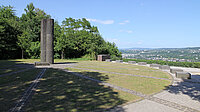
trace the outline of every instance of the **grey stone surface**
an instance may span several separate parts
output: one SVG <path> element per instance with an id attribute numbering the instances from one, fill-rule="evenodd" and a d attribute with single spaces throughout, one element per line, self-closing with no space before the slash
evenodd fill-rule
<path id="1" fill-rule="evenodd" d="M 189 79 L 191 79 L 191 74 L 188 72 L 176 72 L 176 78 Z"/>
<path id="2" fill-rule="evenodd" d="M 41 20 L 41 40 L 40 38 L 41 42 L 40 45 L 41 49 L 41 53 L 40 58 L 41 58 L 41 62 L 46 62 L 46 26 L 47 22 L 46 24 L 46 19 L 42 19 L 44 20 Z"/>
<path id="3" fill-rule="evenodd" d="M 162 65 L 158 67 L 160 68 L 158 69 L 169 70 L 170 68 L 170 66 L 166 65 Z"/>
<path id="4" fill-rule="evenodd" d="M 179 104 L 183 106 L 186 106 L 197 110 L 200 111 L 200 103 L 199 101 L 192 98 L 192 95 L 196 94 L 197 97 L 200 93 L 200 92 L 196 92 L 195 94 L 193 89 L 192 91 L 189 89 L 194 88 L 193 86 L 194 84 L 187 84 L 187 87 L 188 88 L 183 88 L 186 87 L 186 86 L 182 87 L 181 85 L 177 86 L 172 86 L 174 87 L 167 91 L 164 91 L 153 96 L 155 97 L 166 100 L 172 102 Z M 197 86 L 195 87 L 197 87 L 200 88 L 200 87 L 198 87 L 199 85 L 200 84 L 195 84 Z M 198 89 L 195 90 L 198 91 Z"/>
<path id="5" fill-rule="evenodd" d="M 54 30 L 54 20 L 52 19 L 47 19 L 47 24 L 46 39 L 46 62 L 50 63 L 50 64 L 54 63 L 54 54 L 53 56 L 54 52 L 54 48 L 53 50 L 54 46 L 53 47 L 54 43 L 53 45 Z"/>
<path id="6" fill-rule="evenodd" d="M 51 64 L 47 62 L 35 62 L 34 65 L 37 66 L 49 66 Z"/>
<path id="7" fill-rule="evenodd" d="M 123 110 L 123 112 L 183 112 L 181 111 L 176 109 L 160 104 L 156 102 L 145 99 L 146 100 L 143 100 L 139 102 L 134 103 L 124 106 L 123 109 L 120 110 Z M 115 110 L 110 111 L 113 112 L 115 112 Z"/>
<path id="8" fill-rule="evenodd" d="M 150 64 L 150 67 L 160 67 L 162 65 L 158 64 Z"/>
<path id="9" fill-rule="evenodd" d="M 54 51 L 53 47 L 54 48 L 53 44 L 54 30 L 54 20 L 52 19 L 43 19 L 41 22 L 41 62 L 47 62 L 51 64 L 55 63 L 54 62 Z"/>
<path id="10" fill-rule="evenodd" d="M 104 61 L 108 62 L 111 62 L 111 59 L 107 59 Z"/>
<path id="11" fill-rule="evenodd" d="M 144 62 L 138 62 L 138 65 L 146 65 L 148 63 Z"/>
<path id="12" fill-rule="evenodd" d="M 197 73 L 200 74 L 200 68 L 194 68 L 180 67 L 170 66 L 170 68 L 181 69 L 184 71 L 185 71 L 195 74 Z"/>
<path id="13" fill-rule="evenodd" d="M 183 70 L 181 69 L 175 69 L 171 68 L 170 71 L 170 72 L 175 74 L 177 72 L 183 72 Z"/>
<path id="14" fill-rule="evenodd" d="M 128 61 L 128 63 L 132 64 L 136 64 L 136 61 Z"/>
<path id="15" fill-rule="evenodd" d="M 117 63 L 123 63 L 123 60 L 116 60 Z"/>

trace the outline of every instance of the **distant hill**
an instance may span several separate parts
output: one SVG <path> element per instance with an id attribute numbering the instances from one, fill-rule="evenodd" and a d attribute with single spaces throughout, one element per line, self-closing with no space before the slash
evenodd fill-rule
<path id="1" fill-rule="evenodd" d="M 200 47 L 188 47 L 184 48 L 125 48 L 119 49 L 120 51 L 133 50 L 153 50 L 158 49 L 156 50 L 169 49 L 196 49 L 194 50 L 199 49 L 200 49 Z"/>
<path id="2" fill-rule="evenodd" d="M 157 49 L 155 48 L 125 48 L 121 49 L 118 50 L 146 50 Z"/>
<path id="3" fill-rule="evenodd" d="M 141 59 L 158 60 L 175 61 L 180 61 L 185 62 L 183 61 L 193 62 L 200 61 L 200 47 L 189 47 L 185 48 L 136 48 L 120 49 L 120 50 L 122 53 L 123 58 L 128 58 Z"/>

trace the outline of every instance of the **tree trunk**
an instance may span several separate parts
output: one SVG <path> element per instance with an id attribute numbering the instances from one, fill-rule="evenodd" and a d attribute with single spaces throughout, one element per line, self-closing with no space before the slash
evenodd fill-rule
<path id="1" fill-rule="evenodd" d="M 22 54 L 22 59 L 24 59 L 24 50 L 22 48 L 22 53 L 21 56 Z"/>
<path id="2" fill-rule="evenodd" d="M 62 50 L 61 57 L 61 59 L 64 59 L 64 50 Z"/>

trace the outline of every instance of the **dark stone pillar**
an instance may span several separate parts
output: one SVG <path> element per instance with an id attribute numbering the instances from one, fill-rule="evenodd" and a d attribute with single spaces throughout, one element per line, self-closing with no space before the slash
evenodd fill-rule
<path id="1" fill-rule="evenodd" d="M 41 22 L 41 62 L 46 62 L 52 64 L 54 63 L 54 51 L 53 47 L 54 48 L 53 44 L 54 30 L 54 20 L 52 19 L 43 19 Z"/>
<path id="2" fill-rule="evenodd" d="M 52 19 L 47 19 L 46 35 L 46 62 L 50 63 L 51 64 L 55 63 L 54 62 L 54 49 L 52 48 L 54 48 L 53 44 L 54 30 L 54 20 Z"/>
<path id="3" fill-rule="evenodd" d="M 41 54 L 40 59 L 41 57 L 41 62 L 46 62 L 46 19 L 42 19 L 41 24 L 41 44 L 40 42 L 41 50 Z"/>

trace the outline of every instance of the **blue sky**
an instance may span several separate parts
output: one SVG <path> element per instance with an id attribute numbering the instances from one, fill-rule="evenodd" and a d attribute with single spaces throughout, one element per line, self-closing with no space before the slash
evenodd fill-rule
<path id="1" fill-rule="evenodd" d="M 61 23 L 66 17 L 79 18 L 86 18 L 90 21 L 92 25 L 97 26 L 100 32 L 104 39 L 111 42 L 115 42 L 118 48 L 131 48 L 135 47 L 146 48 L 170 48 L 191 47 L 195 47 L 200 46 L 200 0 L 1 0 L 0 5 L 9 5 L 13 6 L 16 11 L 16 15 L 20 17 L 24 12 L 24 8 L 26 8 L 26 5 L 32 2 L 36 8 L 39 8 L 43 10 L 53 18 Z"/>

